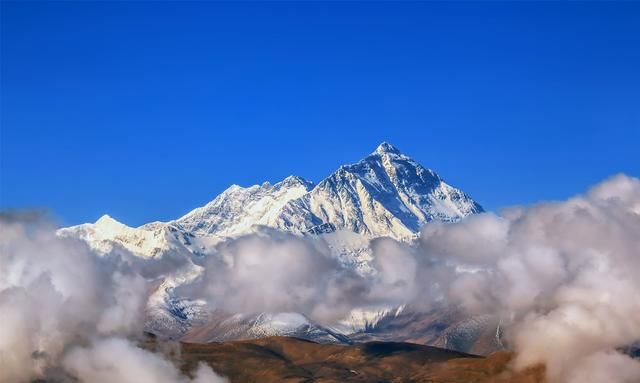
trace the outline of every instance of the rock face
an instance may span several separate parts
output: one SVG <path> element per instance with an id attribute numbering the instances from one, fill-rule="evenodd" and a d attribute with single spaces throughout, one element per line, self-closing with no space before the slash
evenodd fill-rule
<path id="1" fill-rule="evenodd" d="M 419 328 L 420 335 L 395 330 L 395 324 L 409 328 L 401 322 L 408 314 L 399 315 L 398 308 L 390 307 L 374 312 L 364 312 L 353 315 L 332 329 L 315 324 L 299 313 L 236 313 L 208 312 L 203 303 L 181 298 L 176 292 L 177 288 L 197 279 L 202 271 L 200 259 L 215 252 L 216 244 L 230 238 L 265 231 L 287 232 L 298 236 L 320 236 L 344 266 L 362 274 L 371 273 L 369 240 L 384 236 L 405 242 L 414 239 L 422 226 L 431 221 L 454 222 L 472 214 L 483 212 L 483 208 L 464 192 L 448 184 L 435 172 L 424 167 L 388 143 L 382 143 L 370 154 L 355 164 L 343 165 L 316 185 L 297 176 L 291 176 L 275 184 L 265 183 L 248 187 L 233 185 L 208 203 L 173 221 L 148 223 L 137 228 L 127 226 L 106 215 L 93 224 L 84 224 L 59 230 L 59 235 L 80 238 L 100 253 L 124 250 L 142 260 L 167 263 L 170 259 L 176 266 L 171 273 L 165 273 L 155 280 L 156 286 L 149 299 L 147 329 L 176 338 L 185 337 L 191 341 L 220 341 L 278 335 L 296 336 L 323 342 L 348 343 L 352 340 L 344 334 L 352 333 L 361 339 L 379 339 L 426 340 L 431 327 Z M 380 326 L 373 325 L 383 318 Z M 360 333 L 368 327 L 369 333 Z M 463 340 L 474 338 L 466 335 Z"/>

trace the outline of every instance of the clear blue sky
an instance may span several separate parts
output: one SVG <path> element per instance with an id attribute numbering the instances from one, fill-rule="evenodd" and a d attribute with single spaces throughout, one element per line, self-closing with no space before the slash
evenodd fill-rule
<path id="1" fill-rule="evenodd" d="M 45 3 L 1 2 L 1 65 L 0 208 L 46 207 L 66 225 L 94 220 L 106 212 L 130 225 L 175 218 L 213 198 L 233 182 L 242 185 L 278 180 L 293 173 L 317 182 L 343 163 L 356 162 L 385 139 L 469 193 L 488 209 L 570 196 L 616 171 L 640 176 L 640 3 L 458 3 L 348 3 L 72 2 Z"/>

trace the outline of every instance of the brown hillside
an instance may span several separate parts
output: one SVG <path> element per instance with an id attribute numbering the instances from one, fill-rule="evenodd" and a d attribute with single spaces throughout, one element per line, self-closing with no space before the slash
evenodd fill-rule
<path id="1" fill-rule="evenodd" d="M 544 383 L 544 369 L 538 368 L 516 373 L 510 372 L 508 368 L 511 355 L 505 352 L 496 353 L 485 358 L 418 344 L 387 342 L 372 342 L 348 346 L 316 343 L 295 338 L 271 337 L 255 340 L 205 344 L 182 344 L 181 362 L 183 369 L 188 372 L 193 370 L 199 361 L 203 361 L 210 365 L 219 373 L 229 378 L 232 383 L 307 382 L 375 382 L 488 383 Z"/>

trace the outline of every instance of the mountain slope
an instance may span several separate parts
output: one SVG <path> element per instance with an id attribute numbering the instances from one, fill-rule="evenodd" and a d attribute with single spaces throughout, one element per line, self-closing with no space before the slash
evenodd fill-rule
<path id="1" fill-rule="evenodd" d="M 316 185 L 299 177 L 291 176 L 273 185 L 267 182 L 245 188 L 234 184 L 207 204 L 193 210 L 177 220 L 166 222 L 153 222 L 135 229 L 120 223 L 105 215 L 93 224 L 85 224 L 59 230 L 61 235 L 73 235 L 83 239 L 99 250 L 107 251 L 111 243 L 117 243 L 136 254 L 145 257 L 152 257 L 169 248 L 183 247 L 193 254 L 200 254 L 206 245 L 228 238 L 259 231 L 262 226 L 296 234 L 323 234 L 339 230 L 349 231 L 370 238 L 388 236 L 400 240 L 412 239 L 424 224 L 431 221 L 455 222 L 471 214 L 483 212 L 483 208 L 464 192 L 448 184 L 435 172 L 424 167 L 388 143 L 381 143 L 374 152 L 355 164 L 344 165 Z"/>
<path id="2" fill-rule="evenodd" d="M 207 343 L 234 340 L 253 339 L 271 336 L 290 336 L 325 343 L 334 343 L 347 344 L 351 343 L 350 339 L 341 333 L 315 323 L 300 313 L 270 313 L 248 314 L 230 314 L 219 311 L 215 311 L 210 314 L 209 321 L 203 324 L 193 326 L 181 337 L 181 341 L 200 343 Z"/>
<path id="3" fill-rule="evenodd" d="M 544 366 L 536 366 L 515 372 L 510 366 L 513 362 L 513 354 L 505 352 L 495 353 L 485 358 L 443 349 L 410 343 L 388 342 L 373 342 L 351 345 L 320 344 L 295 338 L 269 337 L 257 340 L 204 344 L 183 343 L 179 361 L 185 371 L 193 371 L 201 361 L 207 363 L 217 372 L 228 378 L 231 383 L 270 382 L 361 382 L 396 382 L 449 383 L 459 382 L 492 383 L 546 383 Z M 160 345 L 150 341 L 147 346 L 152 349 L 161 349 Z"/>

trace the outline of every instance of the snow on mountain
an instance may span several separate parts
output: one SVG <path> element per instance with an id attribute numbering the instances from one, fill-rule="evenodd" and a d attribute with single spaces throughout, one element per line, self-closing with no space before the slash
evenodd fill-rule
<path id="1" fill-rule="evenodd" d="M 398 341 L 425 344 L 480 355 L 487 355 L 493 352 L 504 348 L 498 315 L 472 315 L 456 306 L 434 306 L 428 310 L 408 306 L 404 306 L 397 310 L 389 310 L 386 314 L 382 312 L 365 326 L 352 332 L 348 332 L 350 339 L 354 342 L 387 341 Z"/>
<path id="2" fill-rule="evenodd" d="M 72 236 L 80 238 L 84 240 L 95 250 L 101 253 L 107 253 L 113 250 L 114 245 L 117 244 L 122 246 L 136 255 L 146 258 L 151 258 L 158 254 L 161 250 L 167 246 L 167 239 L 164 234 L 164 230 L 155 230 L 153 231 L 141 230 L 129 227 L 117 221 L 108 215 L 104 215 L 92 224 L 83 224 L 76 226 L 61 229 L 57 232 L 61 236 Z"/>
<path id="3" fill-rule="evenodd" d="M 227 237 L 250 233 L 257 226 L 279 227 L 276 222 L 280 211 L 287 203 L 304 195 L 312 188 L 312 183 L 295 176 L 291 176 L 274 185 L 266 182 L 261 185 L 256 185 L 246 188 L 235 185 L 230 187 L 212 201 L 204 206 L 196 209 L 175 221 L 188 231 L 200 235 L 206 234 Z"/>
<path id="4" fill-rule="evenodd" d="M 350 339 L 341 333 L 315 323 L 300 313 L 287 312 L 275 313 L 232 314 L 216 311 L 212 315 L 212 320 L 207 323 L 194 326 L 182 337 L 183 341 L 203 342 L 204 343 L 259 338 L 271 336 L 289 336 L 312 340 L 323 343 L 341 343 L 346 344 L 351 343 Z"/>
<path id="5" fill-rule="evenodd" d="M 391 317 L 396 317 L 402 313 L 405 307 L 404 305 L 394 308 L 388 308 L 364 309 L 358 308 L 354 309 L 344 318 L 336 324 L 332 326 L 332 328 L 344 334 L 351 334 L 366 331 L 375 328 L 381 320 Z"/>
<path id="6" fill-rule="evenodd" d="M 116 247 L 120 246 L 137 256 L 144 258 L 153 258 L 158 257 L 169 252 L 190 254 L 198 256 L 203 254 L 206 249 L 217 243 L 220 239 L 213 237 L 197 236 L 176 225 L 157 223 L 146 225 L 141 228 L 133 228 L 117 221 L 108 215 L 104 215 L 94 223 L 89 223 L 60 229 L 56 232 L 63 237 L 73 237 L 82 239 L 93 249 L 103 254 L 113 251 Z"/>
<path id="7" fill-rule="evenodd" d="M 381 143 L 375 151 L 357 163 L 343 166 L 316 185 L 299 177 L 291 176 L 275 184 L 265 183 L 244 188 L 236 185 L 230 187 L 206 205 L 195 209 L 175 221 L 150 223 L 137 228 L 131 228 L 106 215 L 93 224 L 84 224 L 59 230 L 60 234 L 82 238 L 98 251 L 109 252 L 115 243 L 142 257 L 149 258 L 170 250 L 183 249 L 195 255 L 201 254 L 210 246 L 224 239 L 259 231 L 262 226 L 296 234 L 325 234 L 337 231 L 353 232 L 368 238 L 387 236 L 400 240 L 414 239 L 421 226 L 430 221 L 452 222 L 483 211 L 482 207 L 462 191 L 448 184 L 435 172 L 424 167 L 388 143 Z"/>
<path id="8" fill-rule="evenodd" d="M 278 216 L 277 228 L 298 233 L 311 232 L 322 226 L 346 230 L 372 237 L 389 236 L 399 240 L 404 240 L 413 238 L 423 224 L 434 220 L 450 222 L 459 220 L 471 214 L 482 212 L 483 208 L 463 192 L 445 183 L 442 178 L 433 171 L 423 167 L 388 143 L 382 143 L 373 153 L 355 164 L 342 166 L 308 193 L 286 204 Z"/>
<path id="9" fill-rule="evenodd" d="M 387 236 L 402 240 L 413 238 L 422 225 L 433 220 L 451 222 L 482 211 L 482 207 L 460 190 L 449 185 L 433 171 L 425 168 L 388 143 L 382 143 L 373 153 L 355 164 L 342 166 L 335 172 L 315 186 L 301 178 L 292 176 L 274 185 L 266 183 L 245 188 L 234 185 L 206 205 L 196 209 L 174 222 L 190 232 L 225 237 L 240 235 L 254 231 L 258 226 L 266 226 L 297 234 L 321 234 L 339 230 L 345 230 L 363 235 L 369 238 Z"/>

